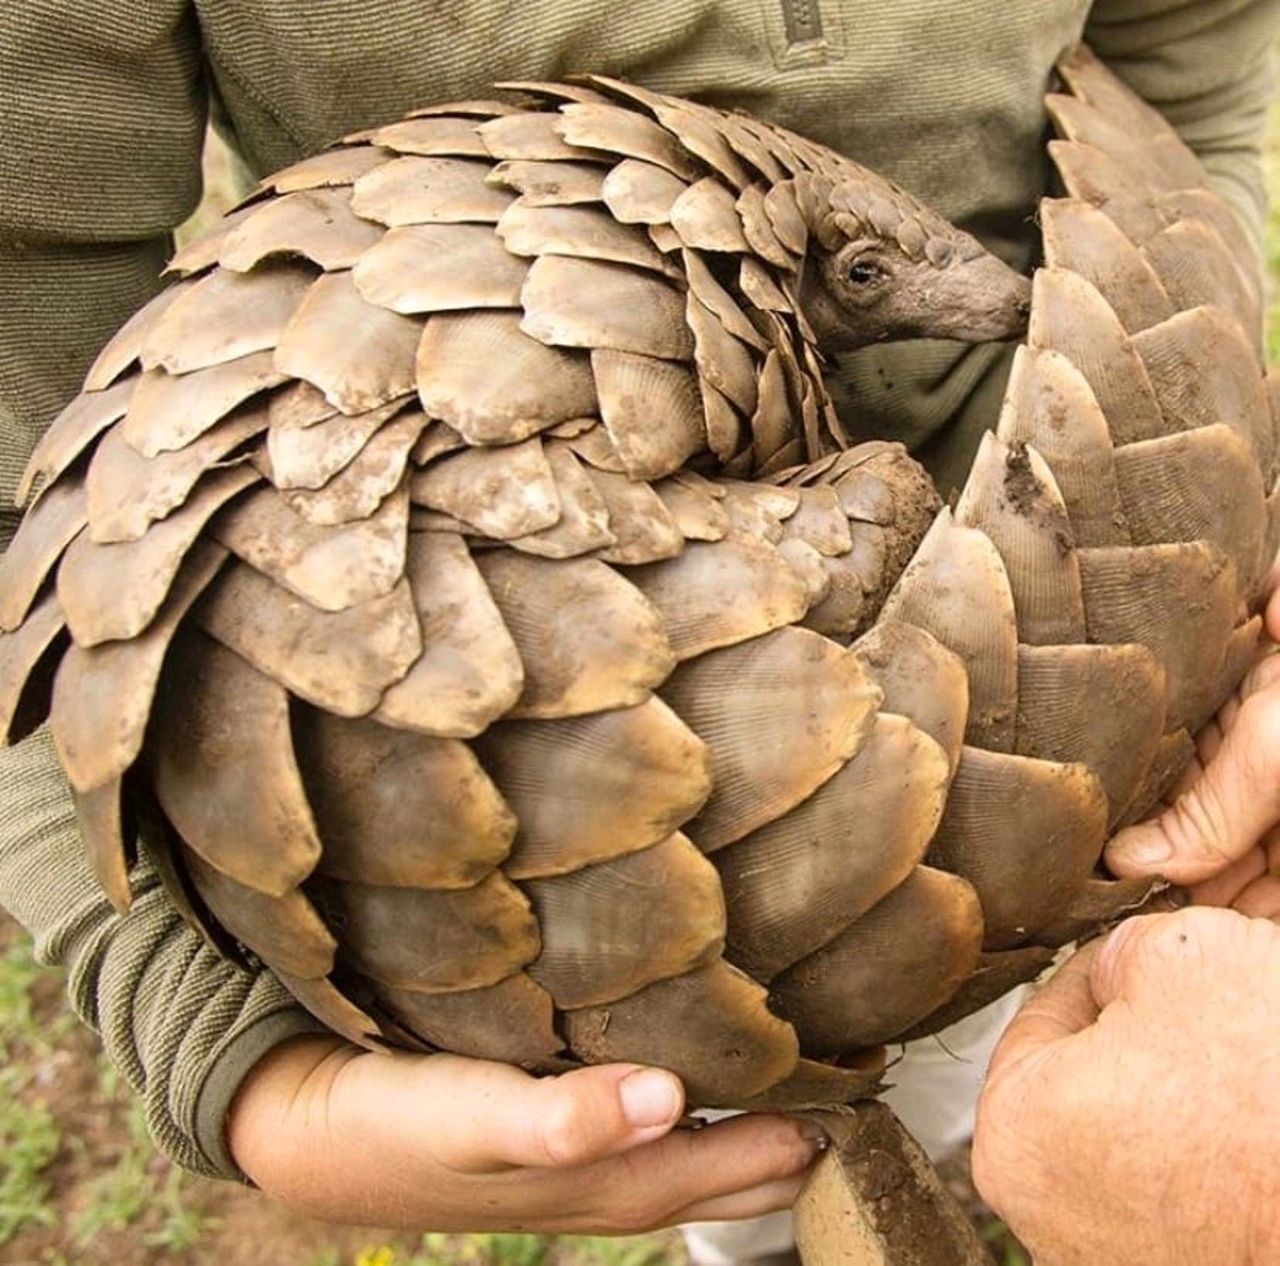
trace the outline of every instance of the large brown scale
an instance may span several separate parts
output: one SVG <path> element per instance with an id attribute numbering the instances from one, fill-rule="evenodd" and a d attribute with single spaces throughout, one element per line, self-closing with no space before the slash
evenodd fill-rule
<path id="1" fill-rule="evenodd" d="M 359 1043 L 439 1047 L 543 1070 L 621 1058 L 676 1069 L 697 1106 L 835 1104 L 876 1091 L 879 1045 L 933 1032 L 1042 970 L 1057 946 L 1146 899 L 1150 885 L 1110 882 L 1097 869 L 1106 838 L 1154 806 L 1254 651 L 1260 579 L 1276 545 L 1275 426 L 1259 357 L 1260 297 L 1249 240 L 1170 128 L 1082 50 L 1063 63 L 1052 155 L 1070 196 L 1041 203 L 1045 256 L 1001 417 L 952 507 L 896 444 L 849 445 L 822 382 L 822 350 L 888 336 L 1012 337 L 1026 319 L 1026 284 L 888 182 L 779 128 L 605 79 L 521 87 L 526 104 L 452 103 L 363 134 L 281 173 L 171 265 L 181 278 L 119 332 L 33 455 L 23 492 L 37 495 L 0 569 L 0 718 L 11 741 L 49 717 L 97 875 L 122 910 L 135 828 L 178 904 L 223 949 L 251 951 L 324 1021 Z"/>

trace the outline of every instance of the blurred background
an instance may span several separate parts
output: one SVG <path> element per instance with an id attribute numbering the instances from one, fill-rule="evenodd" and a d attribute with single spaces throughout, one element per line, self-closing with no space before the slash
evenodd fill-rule
<path id="1" fill-rule="evenodd" d="M 67 1012 L 60 975 L 33 967 L 28 943 L 15 924 L 0 912 L 0 1262 L 10 1266 L 386 1266 L 686 1266 L 678 1233 L 624 1239 L 506 1234 L 406 1236 L 369 1229 L 338 1228 L 288 1215 L 243 1188 L 191 1178 L 155 1153 L 136 1104 L 102 1056 L 97 1039 Z M 1268 359 L 1280 361 L 1280 98 L 1271 108 L 1266 139 L 1267 176 L 1272 208 L 1267 225 L 1266 256 L 1271 287 L 1268 314 Z M 179 235 L 181 241 L 199 233 L 239 197 L 249 183 L 229 152 L 212 136 L 205 152 L 205 199 Z M 979 1201 L 969 1183 L 963 1154 L 946 1167 L 945 1176 L 978 1225 L 998 1266 L 1030 1266 L 1029 1256 Z"/>

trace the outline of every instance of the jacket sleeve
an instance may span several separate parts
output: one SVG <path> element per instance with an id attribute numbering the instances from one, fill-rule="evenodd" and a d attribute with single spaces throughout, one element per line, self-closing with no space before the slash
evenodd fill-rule
<path id="1" fill-rule="evenodd" d="M 171 226 L 184 219 L 199 197 L 199 157 L 206 111 L 196 26 L 181 0 L 138 5 L 132 0 L 17 0 L 0 5 L 0 434 L 0 548 L 6 547 L 19 521 L 13 498 L 22 467 L 39 434 L 75 391 L 98 346 L 158 288 Z M 248 974 L 222 960 L 181 920 L 145 862 L 133 871 L 134 907 L 124 918 L 113 913 L 83 857 L 71 797 L 44 729 L 12 749 L 0 749 L 0 903 L 31 931 L 39 960 L 67 968 L 71 1005 L 102 1036 L 106 1051 L 144 1101 L 151 1132 L 162 1149 L 189 1170 L 239 1178 L 223 1139 L 222 1124 L 232 1095 L 244 1074 L 268 1048 L 289 1035 L 318 1027 L 268 973 Z"/>
<path id="2" fill-rule="evenodd" d="M 1273 49 L 1280 30 L 1280 0 L 1095 0 L 1084 38 L 1130 86 L 1165 115 L 1206 166 L 1213 187 L 1234 206 L 1260 246 L 1266 213 L 1266 191 L 1262 163 L 1262 143 L 1267 105 L 1274 87 Z"/>

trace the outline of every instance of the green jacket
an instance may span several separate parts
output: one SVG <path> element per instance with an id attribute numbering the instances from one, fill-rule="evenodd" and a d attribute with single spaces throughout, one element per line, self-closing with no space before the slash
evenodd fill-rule
<path id="1" fill-rule="evenodd" d="M 556 0 L 518 7 L 507 0 L 5 0 L 0 6 L 0 544 L 16 526 L 11 500 L 26 455 L 109 334 L 156 289 L 171 230 L 199 200 L 199 153 L 209 110 L 258 173 L 289 163 L 349 130 L 394 118 L 424 102 L 481 95 L 494 78 L 554 78 L 578 69 L 608 70 L 660 89 L 750 110 L 821 140 L 898 179 L 1024 270 L 1035 262 L 1034 208 L 1048 181 L 1042 99 L 1056 57 L 1083 36 L 1178 127 L 1255 232 L 1264 214 L 1258 140 L 1269 86 L 1268 53 L 1280 25 L 1280 0 L 689 0 Z M 235 1176 L 221 1133 L 226 1107 L 243 1073 L 274 1043 L 313 1024 L 268 975 L 249 976 L 222 962 L 179 919 L 145 864 L 134 870 L 135 910 L 114 917 L 81 859 L 70 800 L 45 735 L 0 755 L 0 902 L 34 932 L 39 957 L 68 966 L 72 1001 L 143 1096 L 159 1145 L 189 1168 Z M 899 436 L 923 453 L 946 484 L 963 471 L 977 434 L 993 420 L 1002 380 L 999 350 L 921 344 L 865 350 L 840 367 L 845 413 L 863 433 Z"/>

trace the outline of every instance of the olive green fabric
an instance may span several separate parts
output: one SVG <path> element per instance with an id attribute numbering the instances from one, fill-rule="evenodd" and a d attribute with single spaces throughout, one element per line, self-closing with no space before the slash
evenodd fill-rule
<path id="1" fill-rule="evenodd" d="M 1056 57 L 1083 35 L 1172 120 L 1204 158 L 1217 184 L 1256 232 L 1264 210 L 1258 146 L 1280 0 L 1026 0 L 661 0 L 559 0 L 519 6 L 504 0 L 148 0 L 4 0 L 0 13 L 0 542 L 8 542 L 17 518 L 8 508 L 26 454 L 58 408 L 71 396 L 96 348 L 156 287 L 169 232 L 197 203 L 199 148 L 210 101 L 252 169 L 274 169 L 355 128 L 390 119 L 423 102 L 480 95 L 493 78 L 552 78 L 583 68 L 620 73 L 660 89 L 754 111 L 824 141 L 893 176 L 1025 270 L 1035 261 L 1034 204 L 1047 184 L 1042 99 Z M 44 735 L 0 755 L 0 902 L 34 932 L 39 958 L 68 965 L 72 1001 L 143 1096 L 159 1145 L 190 1169 L 235 1176 L 221 1133 L 227 1105 L 243 1074 L 272 1043 L 313 1024 L 270 977 L 245 973 L 219 960 L 177 917 L 145 863 L 134 870 L 135 908 L 123 919 L 112 914 L 80 857 L 70 800 Z M 859 432 L 901 437 L 928 456 L 946 483 L 962 472 L 976 435 L 993 419 L 1006 352 L 922 344 L 872 349 L 848 358 L 838 374 L 845 411 Z"/>

